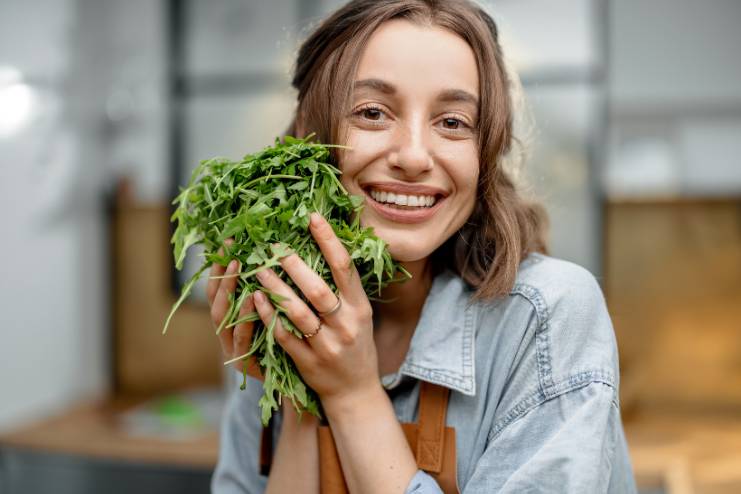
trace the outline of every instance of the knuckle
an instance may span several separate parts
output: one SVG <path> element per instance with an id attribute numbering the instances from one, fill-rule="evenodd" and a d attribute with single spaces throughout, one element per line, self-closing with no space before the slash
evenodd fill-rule
<path id="1" fill-rule="evenodd" d="M 352 277 L 355 271 L 355 267 L 350 257 L 345 253 L 339 257 L 338 261 L 334 267 L 336 273 L 344 279 L 348 279 Z"/>
<path id="2" fill-rule="evenodd" d="M 322 300 L 327 294 L 326 288 L 319 286 L 313 286 L 309 288 L 308 287 L 306 295 L 309 300 Z"/>
<path id="3" fill-rule="evenodd" d="M 341 276 L 346 277 L 348 277 L 351 273 L 352 272 L 349 265 L 347 263 L 343 262 L 338 262 L 336 266 L 335 267 L 336 272 Z"/>
<path id="4" fill-rule="evenodd" d="M 342 330 L 338 330 L 337 332 L 340 343 L 345 346 L 352 346 L 356 342 L 357 338 L 357 334 L 352 331 Z"/>
<path id="5" fill-rule="evenodd" d="M 322 353 L 323 358 L 321 359 L 326 363 L 337 361 L 340 356 L 341 352 L 341 348 L 339 345 L 332 343 L 328 343 L 325 347 Z"/>
<path id="6" fill-rule="evenodd" d="M 303 310 L 299 321 L 296 321 L 299 327 L 317 327 L 317 317 L 311 310 L 307 308 L 304 312 Z"/>
<path id="7" fill-rule="evenodd" d="M 352 260 L 350 256 L 346 250 L 342 248 L 342 251 L 337 257 L 338 268 L 346 270 L 350 270 L 352 266 Z"/>

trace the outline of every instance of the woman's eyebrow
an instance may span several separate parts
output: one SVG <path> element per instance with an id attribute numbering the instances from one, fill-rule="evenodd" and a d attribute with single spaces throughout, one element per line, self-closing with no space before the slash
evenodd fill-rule
<path id="1" fill-rule="evenodd" d="M 438 96 L 438 100 L 446 102 L 458 102 L 469 103 L 478 108 L 478 98 L 469 92 L 459 89 L 447 89 L 441 91 Z M 391 84 L 380 79 L 371 78 L 355 81 L 353 89 L 357 90 L 366 88 L 386 94 L 392 95 L 396 93 L 396 88 Z"/>
<path id="2" fill-rule="evenodd" d="M 472 94 L 466 91 L 459 89 L 448 89 L 440 92 L 437 98 L 441 101 L 450 102 L 458 102 L 469 103 L 478 108 L 478 98 Z"/>
<path id="3" fill-rule="evenodd" d="M 354 89 L 360 89 L 367 88 L 388 94 L 393 94 L 396 92 L 396 88 L 391 84 L 387 82 L 380 79 L 363 79 L 355 82 Z"/>

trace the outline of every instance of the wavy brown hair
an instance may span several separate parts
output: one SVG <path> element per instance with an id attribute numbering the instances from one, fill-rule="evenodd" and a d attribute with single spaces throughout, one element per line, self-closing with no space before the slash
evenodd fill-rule
<path id="1" fill-rule="evenodd" d="M 431 258 L 433 273 L 449 268 L 475 289 L 474 300 L 492 299 L 509 293 L 514 283 L 520 262 L 531 252 L 547 253 L 546 239 L 547 216 L 543 207 L 537 203 L 527 201 L 517 192 L 514 182 L 502 166 L 503 160 L 513 147 L 513 114 L 510 84 L 498 39 L 497 27 L 491 17 L 479 6 L 468 0 L 353 0 L 337 10 L 316 27 L 299 48 L 292 85 L 298 92 L 298 103 L 295 117 L 286 133 L 292 135 L 314 133 L 320 142 L 345 143 L 343 120 L 350 111 L 354 80 L 361 54 L 371 35 L 383 22 L 393 19 L 403 19 L 417 24 L 439 26 L 457 34 L 471 46 L 477 60 L 480 92 L 478 138 L 480 170 L 478 182 L 476 207 L 465 225 L 434 252 Z M 332 159 L 338 164 L 338 152 L 334 149 Z"/>

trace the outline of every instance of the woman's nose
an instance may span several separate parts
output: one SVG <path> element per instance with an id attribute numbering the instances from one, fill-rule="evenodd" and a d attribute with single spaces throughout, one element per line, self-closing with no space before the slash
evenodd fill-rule
<path id="1" fill-rule="evenodd" d="M 396 147 L 396 153 L 392 153 L 391 164 L 396 168 L 400 169 L 406 176 L 413 177 L 432 169 L 433 165 L 433 160 L 431 150 L 429 146 L 430 140 L 424 125 L 420 123 L 412 123 L 406 126 L 402 126 L 397 130 Z"/>

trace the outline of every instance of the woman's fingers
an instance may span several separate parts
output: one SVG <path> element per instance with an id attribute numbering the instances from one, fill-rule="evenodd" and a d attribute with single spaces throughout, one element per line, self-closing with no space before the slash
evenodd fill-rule
<path id="1" fill-rule="evenodd" d="M 279 317 L 276 317 L 276 310 L 263 292 L 257 290 L 253 295 L 255 306 L 260 317 L 267 329 L 275 316 L 276 318 L 274 329 L 274 335 L 275 339 L 281 346 L 292 358 L 299 368 L 306 366 L 314 359 L 311 348 L 305 341 L 298 338 L 284 329 Z"/>
<path id="2" fill-rule="evenodd" d="M 233 332 L 232 343 L 233 352 L 231 358 L 237 357 L 245 354 L 249 351 L 253 335 L 254 327 L 254 323 L 250 321 L 236 325 Z M 241 372 L 243 371 L 243 366 L 246 365 L 248 374 L 262 381 L 264 377 L 261 372 L 255 356 L 253 355 L 248 358 L 247 362 L 239 361 L 233 364 L 236 369 Z M 239 318 L 242 318 L 255 311 L 253 295 L 249 295 L 240 310 Z M 231 331 L 224 331 L 221 333 L 231 333 Z"/>
<path id="3" fill-rule="evenodd" d="M 310 230 L 330 268 L 336 285 L 345 300 L 358 304 L 367 303 L 367 296 L 364 291 L 356 268 L 347 250 L 335 234 L 331 226 L 319 213 L 311 212 Z M 330 310 L 332 306 L 319 309 L 321 310 Z"/>
<path id="4" fill-rule="evenodd" d="M 286 283 L 271 269 L 267 269 L 258 273 L 257 277 L 260 283 L 271 292 L 285 298 L 279 303 L 286 311 L 288 317 L 293 324 L 304 334 L 313 333 L 319 322 L 317 315 L 299 298 L 291 287 Z M 330 297 L 336 298 L 327 287 Z"/>
<path id="5" fill-rule="evenodd" d="M 238 261 L 233 260 L 225 267 L 216 263 L 212 264 L 206 289 L 206 294 L 211 310 L 211 319 L 215 329 L 220 327 L 230 308 L 229 294 L 233 295 L 236 289 L 238 279 L 237 275 L 240 269 Z M 218 336 L 224 358 L 230 360 L 248 352 L 252 339 L 254 325 L 252 321 L 247 321 L 221 331 Z M 250 356 L 246 363 L 242 360 L 233 363 L 234 368 L 242 372 L 244 365 L 247 365 L 247 373 L 257 379 L 264 380 L 258 364 L 254 356 Z M 253 296 L 246 297 L 239 312 L 238 318 L 242 318 L 255 311 Z M 229 238 L 224 242 L 227 247 L 233 245 L 233 239 Z M 223 246 L 217 253 L 221 256 L 225 255 Z"/>
<path id="6" fill-rule="evenodd" d="M 329 312 L 337 303 L 338 299 L 323 279 L 304 262 L 298 255 L 295 253 L 280 259 L 281 266 L 294 282 L 316 310 L 320 312 Z"/>
<path id="7" fill-rule="evenodd" d="M 206 291 L 207 298 L 209 305 L 213 305 L 215 297 L 218 291 L 219 285 L 220 287 L 221 278 L 215 278 L 223 275 L 227 267 L 222 266 L 217 263 L 213 263 L 210 269 L 209 274 L 209 279 L 207 284 Z"/>
<path id="8" fill-rule="evenodd" d="M 226 316 L 230 306 L 228 293 L 233 294 L 236 288 L 238 267 L 238 261 L 232 260 L 228 265 L 222 279 L 211 306 L 211 319 L 215 329 L 220 327 L 223 320 Z"/>
<path id="9" fill-rule="evenodd" d="M 253 323 L 250 321 L 236 325 L 233 329 L 227 327 L 217 335 L 221 344 L 222 352 L 226 360 L 229 360 L 247 352 L 247 348 L 239 354 L 239 350 L 250 344 L 253 328 Z M 239 319 L 255 310 L 251 295 L 245 301 L 240 311 Z"/>
<path id="10" fill-rule="evenodd" d="M 209 305 L 212 305 L 222 280 L 220 277 L 224 275 L 226 268 L 217 263 L 213 263 L 209 273 L 209 278 L 206 289 L 207 298 Z M 234 240 L 230 238 L 225 241 L 226 246 L 231 246 Z M 223 246 L 218 251 L 219 256 L 223 256 Z"/>
<path id="11" fill-rule="evenodd" d="M 231 357 L 236 357 L 240 355 L 243 355 L 248 352 L 253 333 L 253 322 L 249 321 L 235 325 L 233 332 L 233 345 Z M 242 318 L 255 310 L 252 294 L 246 298 L 246 299 L 241 307 L 239 317 Z M 230 331 L 222 331 L 222 333 L 228 332 Z"/>

